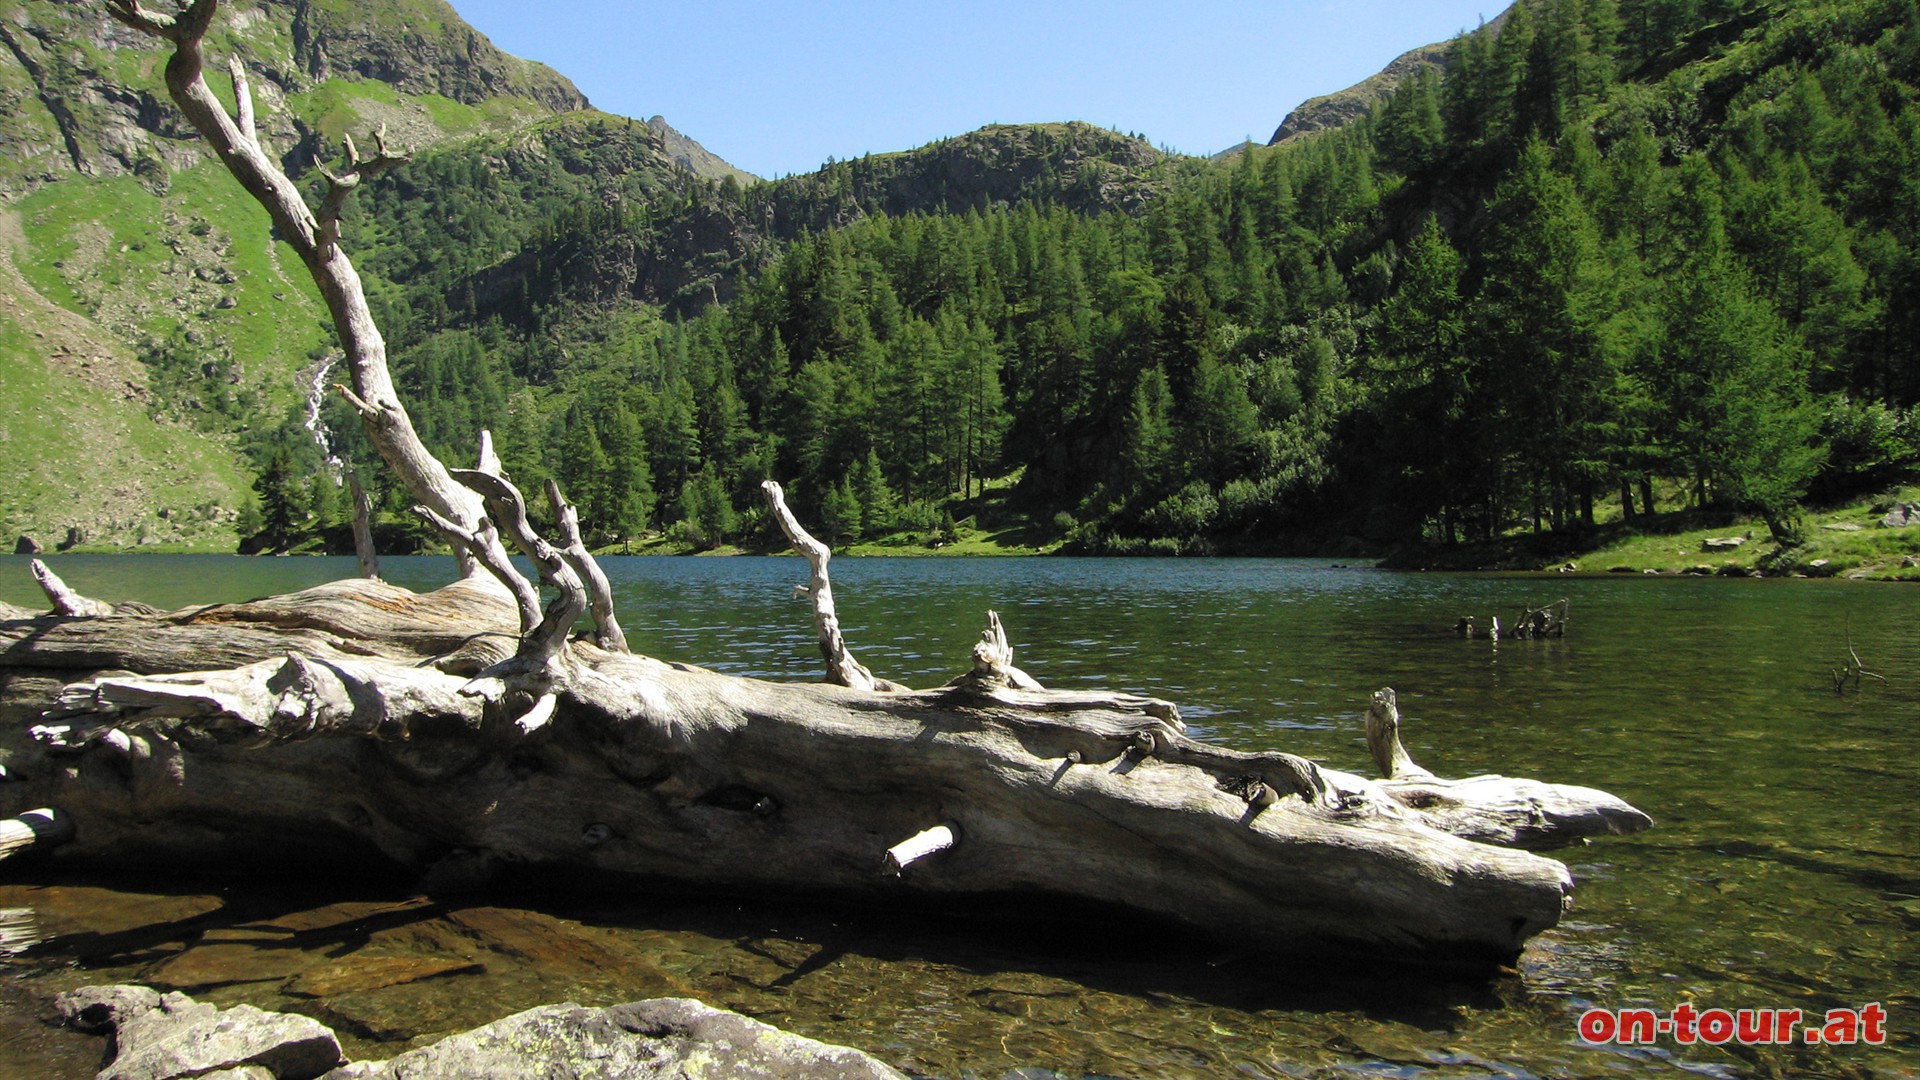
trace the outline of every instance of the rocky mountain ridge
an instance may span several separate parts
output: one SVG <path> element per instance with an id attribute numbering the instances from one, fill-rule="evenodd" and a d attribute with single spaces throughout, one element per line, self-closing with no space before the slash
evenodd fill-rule
<path id="1" fill-rule="evenodd" d="M 1344 89 L 1311 98 L 1292 109 L 1282 121 L 1266 145 L 1275 146 L 1311 133 L 1341 126 L 1368 115 L 1385 103 L 1401 85 L 1428 70 L 1443 71 L 1451 65 L 1455 39 L 1417 47 L 1399 55 L 1380 71 Z M 1507 10 L 1468 33 L 1497 33 L 1508 17 Z"/>

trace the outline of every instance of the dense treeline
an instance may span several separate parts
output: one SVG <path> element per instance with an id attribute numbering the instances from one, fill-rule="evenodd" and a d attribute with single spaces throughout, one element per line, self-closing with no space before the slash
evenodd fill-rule
<path id="1" fill-rule="evenodd" d="M 1381 541 L 1487 538 L 1516 528 L 1580 530 L 1604 510 L 1632 517 L 1679 503 L 1748 509 L 1791 538 L 1800 503 L 1886 485 L 1915 464 L 1920 254 L 1920 9 L 1913 0 L 1522 0 L 1500 24 L 1456 41 L 1449 68 L 1405 82 L 1371 120 L 1213 165 L 1187 163 L 1140 206 L 1087 204 L 1109 167 L 1061 149 L 1085 132 L 1034 140 L 1045 152 L 1009 198 L 981 200 L 919 177 L 921 208 L 905 206 L 900 168 L 842 162 L 815 176 L 748 188 L 688 180 L 593 187 L 570 162 L 501 191 L 502 170 L 445 156 L 418 164 L 412 186 L 376 203 L 369 243 L 404 391 L 430 442 L 457 458 L 490 425 L 516 474 L 559 477 L 602 540 L 668 528 L 701 547 L 762 530 L 755 486 L 778 476 L 835 539 L 946 528 L 990 488 L 1020 514 L 1090 550 L 1253 548 L 1356 533 Z M 636 301 L 637 253 L 725 225 L 734 246 L 678 283 L 677 303 Z"/>

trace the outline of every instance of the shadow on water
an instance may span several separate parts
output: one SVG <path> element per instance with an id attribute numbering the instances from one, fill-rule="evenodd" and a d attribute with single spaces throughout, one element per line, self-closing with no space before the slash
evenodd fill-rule
<path id="1" fill-rule="evenodd" d="M 0 879 L 0 901 L 46 905 L 51 934 L 9 961 L 15 984 L 47 995 L 71 985 L 133 980 L 223 1004 L 240 1001 L 314 1015 L 341 1031 L 355 1056 L 387 1057 L 418 1034 L 471 1027 L 519 1007 L 563 999 L 601 1005 L 636 997 L 689 994 L 816 1037 L 873 1047 L 925 1076 L 1001 1075 L 1037 1061 L 1071 1066 L 1063 1075 L 1208 1075 L 1227 1062 L 1251 1063 L 1286 1028 L 1309 1029 L 1322 1067 L 1363 1060 L 1434 1064 L 1418 1047 L 1423 1038 L 1381 1045 L 1381 1031 L 1446 1032 L 1471 1014 L 1529 1008 L 1529 990 L 1514 970 L 1412 968 L 1332 950 L 1277 957 L 1252 955 L 1114 910 L 1006 898 L 970 904 L 965 911 L 881 910 L 815 898 L 744 901 L 662 892 L 569 891 L 523 884 L 430 899 L 401 890 L 328 888 L 309 881 L 175 879 L 160 891 L 99 874 L 21 875 L 17 867 Z"/>

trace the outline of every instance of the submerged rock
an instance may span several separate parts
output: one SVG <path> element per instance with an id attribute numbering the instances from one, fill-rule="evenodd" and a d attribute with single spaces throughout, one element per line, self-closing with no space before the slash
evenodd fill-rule
<path id="1" fill-rule="evenodd" d="M 216 1076 L 268 1080 L 482 1080 L 536 1076 L 549 1080 L 694 1080 L 706 1078 L 762 1078 L 769 1080 L 905 1080 L 903 1074 L 864 1052 L 795 1035 L 756 1020 L 685 998 L 664 998 L 593 1009 L 569 1003 L 536 1007 L 385 1061 L 344 1064 L 334 1032 L 309 1017 L 264 1011 L 245 1004 L 226 1009 L 138 986 L 88 987 L 61 995 L 56 1004 L 62 1017 L 77 1030 L 114 1034 L 115 1057 L 96 1080 L 170 1080 Z"/>
<path id="2" fill-rule="evenodd" d="M 594 1009 L 567 1003 L 534 1008 L 380 1063 L 354 1063 L 328 1074 L 327 1080 L 460 1080 L 475 1078 L 538 1076 L 552 1080 L 688 1080 L 739 1078 L 814 1080 L 895 1079 L 905 1076 L 864 1052 L 799 1036 L 738 1014 L 684 998 L 664 998 Z"/>

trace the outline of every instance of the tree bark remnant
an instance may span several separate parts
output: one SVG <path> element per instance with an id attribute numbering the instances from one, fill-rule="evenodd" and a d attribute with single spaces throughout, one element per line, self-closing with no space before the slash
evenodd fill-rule
<path id="1" fill-rule="evenodd" d="M 354 511 L 352 528 L 356 555 L 359 563 L 361 578 L 378 579 L 380 574 L 378 557 L 371 528 L 372 506 L 371 500 L 360 483 L 357 473 L 350 471 L 347 475 L 347 482 Z"/>

